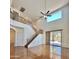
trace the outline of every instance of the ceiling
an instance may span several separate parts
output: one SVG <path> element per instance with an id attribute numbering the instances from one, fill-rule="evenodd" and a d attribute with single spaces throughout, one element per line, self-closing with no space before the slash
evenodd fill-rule
<path id="1" fill-rule="evenodd" d="M 46 11 L 50 10 L 48 11 L 52 12 L 57 9 L 68 3 L 68 0 L 11 0 L 11 7 L 16 8 L 14 9 L 20 10 L 21 7 L 25 8 L 25 12 L 24 10 L 23 15 L 28 17 L 33 20 L 38 20 L 39 17 L 42 16 L 40 12 L 41 11 L 45 13 L 46 13 Z M 45 7 L 46 7 L 46 8 L 45 9 Z"/>

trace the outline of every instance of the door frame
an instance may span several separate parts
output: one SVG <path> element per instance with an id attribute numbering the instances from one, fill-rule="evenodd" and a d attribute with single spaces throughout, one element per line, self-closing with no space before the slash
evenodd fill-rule
<path id="1" fill-rule="evenodd" d="M 50 32 L 61 31 L 61 48 L 62 46 L 62 35 L 63 29 L 60 29 L 56 30 L 46 31 L 46 35 L 45 33 L 46 38 L 46 42 L 44 42 L 48 45 L 50 45 L 50 41 L 49 43 L 50 39 Z M 49 34 L 49 38 L 48 36 Z"/>

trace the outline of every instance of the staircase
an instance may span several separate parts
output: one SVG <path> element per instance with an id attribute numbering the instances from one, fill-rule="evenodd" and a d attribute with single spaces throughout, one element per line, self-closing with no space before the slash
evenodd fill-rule
<path id="1" fill-rule="evenodd" d="M 34 34 L 30 39 L 28 39 L 26 44 L 25 47 L 28 48 L 28 46 L 38 35 L 38 33 Z"/>
<path id="2" fill-rule="evenodd" d="M 38 34 L 42 32 L 43 31 L 39 30 L 39 27 L 38 29 L 35 23 L 36 22 L 30 21 L 32 20 L 27 20 L 25 17 L 21 16 L 19 16 L 19 13 L 14 10 L 13 9 L 13 13 L 11 10 L 10 15 L 10 17 L 14 20 L 22 23 L 27 24 L 31 26 L 35 32 L 35 34 L 29 39 L 27 39 L 27 43 L 26 43 L 25 47 L 28 48 L 28 46 L 38 35 Z"/>
<path id="3" fill-rule="evenodd" d="M 28 48 L 28 46 L 39 34 L 43 34 L 43 32 L 44 31 L 40 30 L 34 34 L 30 39 L 27 39 L 27 43 L 26 43 L 25 47 Z"/>

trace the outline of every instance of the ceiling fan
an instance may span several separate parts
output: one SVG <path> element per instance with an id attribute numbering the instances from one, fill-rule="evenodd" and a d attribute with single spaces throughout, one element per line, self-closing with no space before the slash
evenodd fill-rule
<path id="1" fill-rule="evenodd" d="M 43 15 L 39 18 L 41 18 L 47 19 L 47 17 L 51 17 L 51 15 L 49 9 L 46 13 L 44 13 L 40 11 L 40 13 Z"/>

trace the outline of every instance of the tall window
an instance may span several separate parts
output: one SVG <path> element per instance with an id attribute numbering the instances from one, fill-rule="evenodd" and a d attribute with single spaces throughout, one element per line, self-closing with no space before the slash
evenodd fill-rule
<path id="1" fill-rule="evenodd" d="M 61 31 L 56 31 L 50 32 L 50 57 L 54 59 L 61 59 L 61 45 L 62 41 L 61 43 L 62 37 L 61 38 L 62 34 L 62 31 L 60 30 Z M 52 56 L 52 54 L 53 54 L 53 55 Z"/>
<path id="2" fill-rule="evenodd" d="M 50 32 L 50 44 L 56 45 L 57 46 L 61 46 L 61 38 L 62 40 L 61 35 L 61 31 L 53 31 L 55 32 Z"/>
<path id="3" fill-rule="evenodd" d="M 52 14 L 52 15 L 47 17 L 47 22 L 49 22 L 61 19 L 62 17 L 62 11 L 58 11 Z"/>

